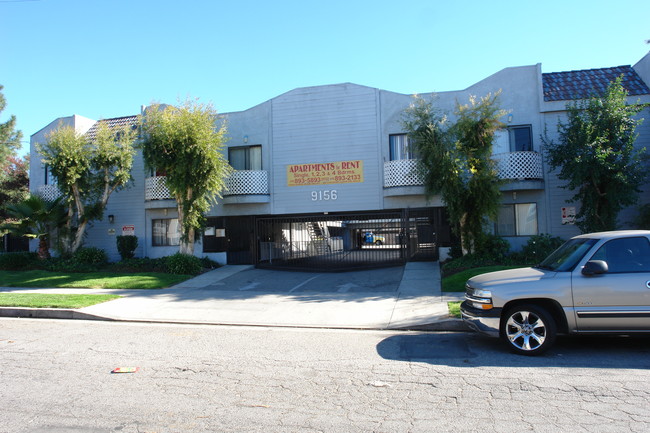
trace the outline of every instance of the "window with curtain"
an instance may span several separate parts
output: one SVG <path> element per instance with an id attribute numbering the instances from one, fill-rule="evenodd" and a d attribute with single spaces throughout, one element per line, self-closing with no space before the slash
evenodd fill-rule
<path id="1" fill-rule="evenodd" d="M 45 164 L 44 167 L 44 184 L 47 185 L 57 185 L 57 181 L 55 177 L 52 176 L 49 165 Z"/>
<path id="2" fill-rule="evenodd" d="M 508 129 L 510 145 L 510 152 L 521 151 L 533 151 L 532 140 L 532 129 L 530 125 L 526 125 L 522 126 L 517 126 L 509 127 Z"/>
<path id="3" fill-rule="evenodd" d="M 228 154 L 229 164 L 236 170 L 262 170 L 262 145 L 253 145 L 255 146 L 234 147 L 228 148 Z"/>
<path id="4" fill-rule="evenodd" d="M 156 219 L 152 220 L 152 246 L 173 246 L 180 245 L 180 229 L 177 218 L 170 219 Z"/>
<path id="5" fill-rule="evenodd" d="M 537 215 L 536 203 L 525 203 L 521 204 L 501 205 L 495 226 L 495 233 L 501 236 L 529 236 L 538 234 Z"/>
<path id="6" fill-rule="evenodd" d="M 411 146 L 408 138 L 407 134 L 389 134 L 390 160 L 418 159 L 418 156 L 415 151 L 414 146 Z"/>

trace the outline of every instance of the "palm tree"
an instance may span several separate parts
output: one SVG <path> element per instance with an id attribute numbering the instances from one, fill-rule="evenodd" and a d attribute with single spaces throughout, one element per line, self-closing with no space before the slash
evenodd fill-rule
<path id="1" fill-rule="evenodd" d="M 26 199 L 17 203 L 7 205 L 7 214 L 15 221 L 6 223 L 0 226 L 0 230 L 6 230 L 18 236 L 22 236 L 39 239 L 38 256 L 42 259 L 50 258 L 49 247 L 49 238 L 51 233 L 55 230 L 60 228 L 65 224 L 67 217 L 64 207 L 62 203 L 62 198 L 58 198 L 53 201 L 48 201 L 37 195 L 31 195 Z"/>

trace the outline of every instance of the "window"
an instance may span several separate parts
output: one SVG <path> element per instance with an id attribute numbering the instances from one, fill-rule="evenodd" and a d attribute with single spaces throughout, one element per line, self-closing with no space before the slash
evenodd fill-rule
<path id="1" fill-rule="evenodd" d="M 608 273 L 636 272 L 650 272 L 650 244 L 646 238 L 640 237 L 634 238 L 624 238 L 611 240 L 604 244 L 591 258 L 591 260 L 604 260 L 608 265 Z"/>
<path id="2" fill-rule="evenodd" d="M 521 204 L 503 205 L 499 211 L 495 228 L 497 234 L 503 236 L 528 236 L 538 234 L 536 203 Z"/>
<path id="3" fill-rule="evenodd" d="M 156 219 L 152 220 L 152 246 L 173 246 L 180 245 L 180 228 L 178 223 L 178 219 L 174 218 L 175 219 Z"/>
<path id="4" fill-rule="evenodd" d="M 46 164 L 44 167 L 44 185 L 57 185 L 57 183 L 56 178 L 52 176 L 49 165 Z"/>
<path id="5" fill-rule="evenodd" d="M 532 140 L 532 129 L 530 125 L 526 125 L 522 126 L 516 126 L 508 128 L 510 147 L 510 152 L 521 151 L 533 151 Z"/>
<path id="6" fill-rule="evenodd" d="M 228 148 L 228 154 L 229 164 L 236 170 L 262 170 L 262 149 L 261 145 L 253 145 L 255 146 L 235 147 Z"/>
<path id="7" fill-rule="evenodd" d="M 418 157 L 412 145 L 411 147 L 407 134 L 393 134 L 389 135 L 390 157 L 390 161 L 396 160 L 413 159 L 417 159 Z"/>

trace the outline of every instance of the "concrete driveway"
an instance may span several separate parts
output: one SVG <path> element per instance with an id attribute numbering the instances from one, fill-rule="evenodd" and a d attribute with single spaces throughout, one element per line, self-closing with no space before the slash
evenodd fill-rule
<path id="1" fill-rule="evenodd" d="M 255 269 L 251 266 L 224 266 L 164 290 L 33 289 L 4 288 L 0 291 L 23 291 L 53 293 L 117 293 L 123 298 L 77 310 L 58 310 L 0 309 L 0 316 L 51 317 L 105 320 L 236 325 L 313 327 L 371 329 L 458 329 L 458 321 L 449 319 L 446 301 L 457 297 L 442 296 L 440 289 L 440 275 L 438 262 L 414 262 L 403 266 L 371 270 L 339 273 L 306 273 Z"/>
<path id="2" fill-rule="evenodd" d="M 289 294 L 320 293 L 324 294 L 341 293 L 363 293 L 386 294 L 397 292 L 404 272 L 403 265 L 398 267 L 338 273 L 327 273 L 297 272 L 257 269 L 249 269 L 235 274 L 205 287 L 204 289 L 228 291 L 245 291 L 266 293 Z"/>

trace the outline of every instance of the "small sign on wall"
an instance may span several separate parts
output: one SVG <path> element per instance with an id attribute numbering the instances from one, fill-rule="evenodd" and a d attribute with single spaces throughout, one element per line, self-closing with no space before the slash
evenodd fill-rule
<path id="1" fill-rule="evenodd" d="M 563 207 L 561 208 L 562 220 L 562 225 L 564 225 L 571 224 L 571 225 L 575 224 L 575 218 L 576 212 L 575 207 Z"/>
<path id="2" fill-rule="evenodd" d="M 122 226 L 122 236 L 135 236 L 135 226 L 133 225 L 126 225 Z"/>
<path id="3" fill-rule="evenodd" d="M 215 237 L 225 237 L 225 229 L 216 229 Z"/>

